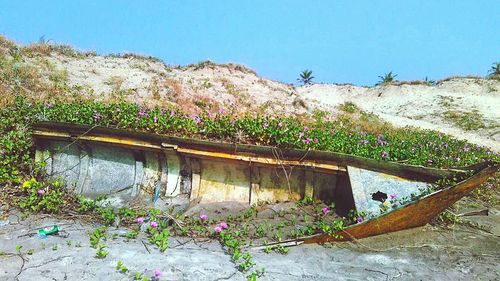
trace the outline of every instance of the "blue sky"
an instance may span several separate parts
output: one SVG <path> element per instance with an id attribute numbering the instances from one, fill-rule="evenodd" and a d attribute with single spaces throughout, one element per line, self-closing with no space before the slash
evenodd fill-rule
<path id="1" fill-rule="evenodd" d="M 41 36 L 59 43 L 69 44 L 81 50 L 94 50 L 100 53 L 135 52 L 159 57 L 168 64 L 187 64 L 209 59 L 219 63 L 234 62 L 246 65 L 256 70 L 261 76 L 284 82 L 294 82 L 301 70 L 312 69 L 317 82 L 353 83 L 359 85 L 372 85 L 377 82 L 379 75 L 392 71 L 402 80 L 422 79 L 426 76 L 435 80 L 454 75 L 485 75 L 493 62 L 500 61 L 500 0 L 400 1 L 369 0 L 323 1 L 262 0 L 244 1 L 186 1 L 16 1 L 0 0 L 0 33 L 22 44 L 38 41 Z"/>

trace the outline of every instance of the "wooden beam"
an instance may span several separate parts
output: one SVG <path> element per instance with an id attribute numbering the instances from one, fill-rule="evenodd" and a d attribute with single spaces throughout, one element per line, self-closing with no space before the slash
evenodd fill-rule
<path id="1" fill-rule="evenodd" d="M 217 152 L 204 151 L 185 148 L 179 147 L 177 150 L 178 152 L 195 156 L 202 158 L 213 159 L 218 159 L 233 160 L 238 161 L 247 162 L 251 165 L 278 166 L 294 166 L 307 167 L 317 169 L 325 172 L 334 173 L 345 173 L 347 168 L 333 164 L 319 163 L 315 161 L 306 161 L 284 160 L 280 160 L 272 158 L 266 157 L 253 156 L 237 154 L 233 154 Z"/>

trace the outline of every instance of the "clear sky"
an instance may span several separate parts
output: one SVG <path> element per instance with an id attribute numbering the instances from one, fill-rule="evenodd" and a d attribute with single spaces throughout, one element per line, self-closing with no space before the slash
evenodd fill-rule
<path id="1" fill-rule="evenodd" d="M 402 80 L 422 79 L 426 76 L 434 80 L 454 75 L 486 75 L 493 62 L 500 61 L 500 0 L 430 0 L 426 1 L 406 0 L 362 0 L 329 1 L 257 0 L 239 1 L 235 0 L 191 1 L 187 0 L 169 1 L 56 1 L 0 0 L 0 33 L 19 43 L 37 42 L 41 36 L 59 43 L 69 44 L 81 50 L 94 50 L 100 53 L 134 52 L 159 57 L 168 64 L 188 64 L 210 59 L 218 63 L 234 62 L 246 65 L 256 70 L 261 76 L 284 82 L 294 82 L 301 70 L 312 69 L 317 82 L 353 83 L 359 85 L 373 85 L 381 74 L 392 71 Z"/>

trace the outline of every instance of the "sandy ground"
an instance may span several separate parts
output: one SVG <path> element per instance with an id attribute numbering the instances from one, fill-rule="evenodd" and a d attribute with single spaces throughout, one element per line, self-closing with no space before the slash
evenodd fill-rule
<path id="1" fill-rule="evenodd" d="M 252 71 L 236 65 L 217 66 L 212 64 L 183 67 L 169 67 L 160 62 L 140 58 L 90 57 L 81 59 L 52 54 L 48 59 L 57 69 L 66 71 L 69 84 L 87 87 L 90 95 L 97 97 L 108 96 L 110 91 L 121 92 L 120 96 L 132 101 L 163 105 L 176 104 L 189 111 L 208 106 L 229 108 L 234 107 L 241 111 L 255 111 L 288 114 L 312 113 L 315 108 L 337 114 L 342 103 L 352 102 L 365 111 L 370 112 L 397 126 L 412 126 L 440 131 L 500 151 L 500 82 L 476 78 L 461 78 L 438 82 L 435 86 L 407 85 L 368 87 L 320 84 L 295 88 L 289 85 L 259 77 Z M 288 255 L 268 254 L 250 249 L 257 263 L 256 268 L 266 268 L 265 280 L 500 280 L 500 215 L 497 209 L 490 209 L 490 215 L 467 218 L 490 227 L 488 232 L 459 225 L 452 229 L 435 228 L 430 226 L 364 239 L 356 243 L 339 243 L 323 245 L 303 245 L 291 248 Z M 160 269 L 163 273 L 162 280 L 245 280 L 246 275 L 237 271 L 230 258 L 216 241 L 194 241 L 179 237 L 171 237 L 168 250 L 162 254 L 143 237 L 126 243 L 123 238 L 110 239 L 105 243 L 110 254 L 103 260 L 95 258 L 95 249 L 89 247 L 88 232 L 93 230 L 96 226 L 75 221 L 66 221 L 51 217 L 30 217 L 26 221 L 12 215 L 8 220 L 0 221 L 0 262 L 0 280 L 132 280 L 116 270 L 116 262 L 121 261 L 133 272 L 144 272 L 151 276 L 154 269 Z M 468 113 L 476 112 L 487 128 L 465 131 L 443 116 L 448 111 Z M 55 223 L 62 227 L 61 235 L 42 239 L 34 235 L 37 229 Z M 116 234 L 124 233 L 124 229 L 109 229 Z M 22 245 L 21 255 L 16 254 L 16 245 Z M 35 250 L 31 256 L 25 253 L 30 249 Z"/>
<path id="2" fill-rule="evenodd" d="M 449 230 L 427 226 L 410 230 L 364 239 L 357 243 L 340 243 L 320 245 L 303 245 L 292 247 L 286 256 L 249 249 L 257 264 L 255 268 L 265 268 L 265 275 L 260 280 L 498 280 L 500 276 L 500 259 L 498 237 L 489 233 L 461 227 Z M 170 237 L 169 246 L 165 253 L 161 253 L 142 236 L 127 242 L 122 236 L 115 239 L 110 238 L 105 242 L 109 255 L 103 260 L 95 258 L 95 249 L 90 247 L 88 234 L 95 226 L 72 221 L 61 221 L 50 217 L 40 218 L 31 217 L 24 221 L 13 220 L 10 224 L 0 228 L 0 249 L 6 253 L 16 253 L 16 245 L 22 245 L 21 254 L 33 248 L 33 254 L 9 255 L 0 256 L 0 280 L 129 280 L 133 279 L 116 271 L 116 261 L 121 261 L 132 273 L 145 272 L 151 276 L 156 268 L 162 272 L 161 280 L 246 280 L 245 274 L 238 271 L 218 242 L 203 240 L 196 241 L 180 237 Z M 58 223 L 61 229 L 60 235 L 41 239 L 35 234 L 36 229 Z M 114 233 L 123 234 L 126 230 L 109 228 L 109 237 Z"/>
<path id="3" fill-rule="evenodd" d="M 411 126 L 443 132 L 479 145 L 485 145 L 500 153 L 500 85 L 500 81 L 477 78 L 455 78 L 439 81 L 433 86 L 421 84 L 405 84 L 370 87 L 363 87 L 351 85 L 318 84 L 296 87 L 260 77 L 253 71 L 239 65 L 218 65 L 207 63 L 182 67 L 165 65 L 161 62 L 135 57 L 124 58 L 99 56 L 86 58 L 73 58 L 54 54 L 47 58 L 58 70 L 66 70 L 69 84 L 83 86 L 94 91 L 90 94 L 96 97 L 104 97 L 114 90 L 121 90 L 122 97 L 135 102 L 161 105 L 178 104 L 185 110 L 192 111 L 210 108 L 215 111 L 222 107 L 242 112 L 252 112 L 256 111 L 273 114 L 294 114 L 311 113 L 316 109 L 325 110 L 333 114 L 339 113 L 339 105 L 351 101 L 364 111 L 372 113 L 396 126 Z M 478 118 L 485 128 L 466 131 L 444 115 L 448 113 L 477 113 Z"/>
<path id="4" fill-rule="evenodd" d="M 345 102 L 352 102 L 364 111 L 373 113 L 392 124 L 399 127 L 410 126 L 438 131 L 452 135 L 460 139 L 465 139 L 475 144 L 488 146 L 496 151 L 500 151 L 500 95 L 500 85 L 498 81 L 473 78 L 460 78 L 442 82 L 435 86 L 419 85 L 381 86 L 371 88 L 346 85 L 335 85 L 321 84 L 299 88 L 299 93 L 305 97 L 308 102 L 326 109 L 335 107 Z M 477 111 L 486 128 L 468 131 L 461 129 L 453 122 L 445 118 L 445 112 L 469 112 Z"/>

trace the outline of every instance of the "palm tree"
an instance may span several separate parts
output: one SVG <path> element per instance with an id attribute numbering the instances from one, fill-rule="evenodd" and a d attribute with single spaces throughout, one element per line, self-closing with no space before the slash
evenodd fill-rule
<path id="1" fill-rule="evenodd" d="M 489 72 L 488 78 L 500 78 L 500 62 L 495 62 L 497 63 L 493 63 L 493 64 Z"/>
<path id="2" fill-rule="evenodd" d="M 296 80 L 303 83 L 303 85 L 308 85 L 312 84 L 312 79 L 316 77 L 313 77 L 312 75 L 312 71 L 306 69 L 300 73 L 299 78 Z"/>
<path id="3" fill-rule="evenodd" d="M 397 75 L 398 74 L 393 75 L 391 70 L 389 73 L 384 74 L 384 76 L 378 76 L 381 80 L 375 85 L 386 85 L 391 84 L 396 81 L 394 79 Z"/>

